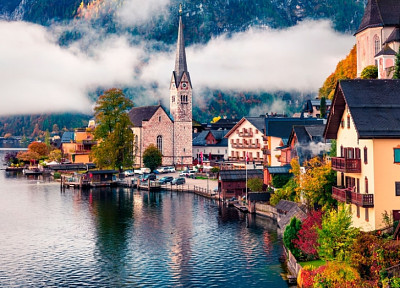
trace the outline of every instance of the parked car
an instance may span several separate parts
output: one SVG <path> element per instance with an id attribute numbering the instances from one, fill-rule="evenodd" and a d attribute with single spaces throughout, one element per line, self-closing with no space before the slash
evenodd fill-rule
<path id="1" fill-rule="evenodd" d="M 159 181 L 161 184 L 165 184 L 171 182 L 174 178 L 171 176 L 166 176 L 162 177 Z"/>
<path id="2" fill-rule="evenodd" d="M 190 178 L 195 178 L 195 176 L 196 170 L 186 170 L 182 172 L 178 175 L 185 177 Z"/>
<path id="3" fill-rule="evenodd" d="M 176 172 L 175 167 L 171 166 L 167 166 L 169 167 L 165 167 L 167 168 L 167 172 L 172 173 Z"/>
<path id="4" fill-rule="evenodd" d="M 154 174 L 145 174 L 141 179 L 141 181 L 156 180 L 156 175 Z"/>
<path id="5" fill-rule="evenodd" d="M 185 184 L 185 178 L 181 177 L 177 177 L 179 178 L 174 178 L 171 183 L 171 184 L 176 185 L 180 185 Z"/>

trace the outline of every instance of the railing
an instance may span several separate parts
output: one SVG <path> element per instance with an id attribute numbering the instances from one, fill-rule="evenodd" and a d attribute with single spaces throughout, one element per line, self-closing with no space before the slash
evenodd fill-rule
<path id="1" fill-rule="evenodd" d="M 239 136 L 242 137 L 252 137 L 253 136 L 253 132 L 239 132 Z"/>
<path id="2" fill-rule="evenodd" d="M 260 148 L 260 144 L 258 143 L 253 143 L 251 144 L 245 144 L 244 143 L 243 148 L 255 149 L 259 149 Z"/>
<path id="3" fill-rule="evenodd" d="M 340 157 L 332 157 L 331 161 L 333 170 L 342 172 L 347 173 L 361 173 L 361 159 L 351 159 Z"/>
<path id="4" fill-rule="evenodd" d="M 342 188 L 333 186 L 332 189 L 332 197 L 337 200 L 344 203 L 350 203 L 363 207 L 374 207 L 374 195 L 372 194 L 362 194 L 354 192 L 352 188 Z"/>
<path id="5" fill-rule="evenodd" d="M 366 207 L 374 207 L 374 199 L 373 194 L 363 194 L 352 192 L 351 193 L 351 202 L 359 206 Z"/>
<path id="6" fill-rule="evenodd" d="M 243 144 L 241 143 L 233 143 L 231 144 L 232 148 L 243 148 Z"/>
<path id="7" fill-rule="evenodd" d="M 236 161 L 239 159 L 236 157 L 228 157 L 228 160 L 231 161 Z"/>

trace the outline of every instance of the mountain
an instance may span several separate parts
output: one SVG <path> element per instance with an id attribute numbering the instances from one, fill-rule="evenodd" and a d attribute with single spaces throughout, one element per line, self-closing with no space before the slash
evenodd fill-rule
<path id="1" fill-rule="evenodd" d="M 305 19 L 331 19 L 337 32 L 352 33 L 357 29 L 362 17 L 366 0 L 194 0 L 183 3 L 183 8 L 185 19 L 185 40 L 187 45 L 205 43 L 222 34 L 231 35 L 237 32 L 246 31 L 252 27 L 288 28 Z M 156 46 L 151 49 L 166 50 L 176 41 L 176 17 L 170 17 L 178 14 L 179 0 L 171 0 L 164 6 L 160 7 L 164 12 L 151 17 L 149 21 L 135 25 L 124 26 L 114 20 L 113 14 L 124 0 L 1 0 L 0 4 L 0 19 L 13 20 L 21 20 L 46 26 L 50 26 L 56 23 L 68 23 L 72 20 L 83 18 L 93 26 L 100 27 L 109 34 L 121 34 L 128 33 L 142 39 L 151 41 Z M 274 100 L 285 99 L 289 101 L 294 97 L 286 92 L 270 93 L 263 91 L 256 93 L 251 93 L 244 91 L 216 91 L 209 91 L 212 96 L 208 98 L 208 103 L 203 107 L 194 107 L 194 115 L 200 122 L 209 122 L 213 117 L 227 113 L 237 118 L 248 115 L 254 107 L 271 104 Z M 15 134 L 24 133 L 28 136 L 34 132 L 35 126 L 39 125 L 39 129 L 52 131 L 50 125 L 45 124 L 50 121 L 59 127 L 69 129 L 85 123 L 90 116 L 82 115 L 73 116 L 68 115 L 47 115 L 8 117 L 0 117 L 0 136 L 9 133 Z M 59 44 L 66 46 L 85 36 L 72 24 L 70 29 L 59 36 Z M 289 109 L 298 109 L 298 103 L 289 106 Z M 244 105 L 238 105 L 237 94 Z M 23 123 L 25 132 L 18 128 Z M 100 13 L 103 9 L 107 13 Z M 168 2 L 160 0 L 160 3 Z M 71 120 L 68 124 L 67 118 Z"/>

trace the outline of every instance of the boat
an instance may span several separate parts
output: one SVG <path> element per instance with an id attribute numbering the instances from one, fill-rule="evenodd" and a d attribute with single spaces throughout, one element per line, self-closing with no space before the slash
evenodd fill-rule
<path id="1" fill-rule="evenodd" d="M 26 175 L 39 175 L 43 174 L 43 171 L 42 171 L 37 168 L 32 168 L 30 169 L 26 168 L 24 169 L 23 170 L 23 174 Z"/>
<path id="2" fill-rule="evenodd" d="M 242 212 L 244 213 L 248 213 L 249 212 L 247 207 L 243 205 L 242 205 L 239 203 L 235 203 L 234 206 L 236 208 Z"/>

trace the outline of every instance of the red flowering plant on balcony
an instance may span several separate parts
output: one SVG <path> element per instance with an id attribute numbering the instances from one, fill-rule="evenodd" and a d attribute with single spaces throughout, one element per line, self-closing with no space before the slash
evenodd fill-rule
<path id="1" fill-rule="evenodd" d="M 310 260 L 319 259 L 317 249 L 319 247 L 318 238 L 318 234 L 316 228 L 321 229 L 323 212 L 321 211 L 312 210 L 302 224 L 301 229 L 297 234 L 298 238 L 293 240 L 294 246 L 302 251 L 302 255 L 306 258 L 305 260 Z"/>

